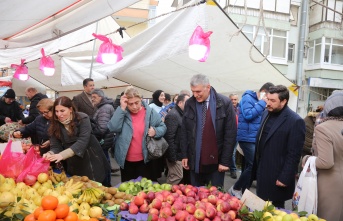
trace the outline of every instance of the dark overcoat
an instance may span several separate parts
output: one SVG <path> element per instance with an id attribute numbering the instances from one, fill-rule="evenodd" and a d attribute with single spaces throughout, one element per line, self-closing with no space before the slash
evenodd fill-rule
<path id="1" fill-rule="evenodd" d="M 80 93 L 80 94 L 73 97 L 72 101 L 77 111 L 80 112 L 86 113 L 90 118 L 92 118 L 94 114 L 97 109 L 92 103 L 89 99 L 85 92 Z"/>
<path id="2" fill-rule="evenodd" d="M 61 123 L 61 139 L 58 139 L 56 136 L 52 135 L 50 139 L 50 150 L 56 154 L 68 148 L 71 148 L 75 154 L 73 157 L 66 159 L 67 165 L 67 173 L 71 175 L 86 176 L 90 179 L 99 182 L 103 182 L 106 174 L 110 171 L 110 166 L 98 141 L 95 136 L 91 132 L 91 124 L 88 116 L 81 112 L 77 112 L 78 119 L 74 119 L 78 125 L 75 129 L 74 135 L 69 136 L 65 128 Z"/>
<path id="3" fill-rule="evenodd" d="M 216 99 L 216 115 L 215 124 L 216 138 L 218 150 L 218 164 L 228 167 L 232 164 L 232 158 L 234 147 L 236 143 L 237 128 L 236 121 L 236 115 L 232 104 L 229 98 L 216 92 L 213 87 L 212 89 L 215 95 Z M 187 100 L 185 105 L 183 119 L 182 118 L 181 137 L 181 144 L 182 158 L 187 158 L 190 170 L 195 170 L 196 150 L 196 127 L 197 123 L 196 104 L 196 100 L 194 96 L 193 96 Z"/>
<path id="4" fill-rule="evenodd" d="M 284 201 L 292 198 L 295 188 L 295 176 L 303 147 L 305 136 L 305 125 L 304 121 L 301 117 L 286 106 L 282 111 L 270 129 L 263 147 L 259 147 L 259 139 L 263 125 L 269 113 L 268 111 L 264 111 L 262 118 L 261 125 L 257 135 L 255 156 L 253 168 L 252 176 L 256 176 L 257 184 L 256 192 L 259 197 L 265 200 L 278 201 Z M 277 179 L 287 187 L 282 187 L 276 186 Z"/>

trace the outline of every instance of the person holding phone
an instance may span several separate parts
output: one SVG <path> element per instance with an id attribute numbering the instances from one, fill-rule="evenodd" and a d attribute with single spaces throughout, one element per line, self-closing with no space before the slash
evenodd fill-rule
<path id="1" fill-rule="evenodd" d="M 53 105 L 53 101 L 49 98 L 45 98 L 40 100 L 36 106 L 40 114 L 40 116 L 36 117 L 34 121 L 31 123 L 20 129 L 13 132 L 13 137 L 18 138 L 24 138 L 31 137 L 32 143 L 39 146 L 39 151 L 41 156 L 50 150 L 50 143 L 49 138 L 48 129 L 50 125 L 50 121 L 53 115 L 52 112 Z"/>
<path id="2" fill-rule="evenodd" d="M 266 93 L 268 93 L 270 86 L 274 86 L 272 83 L 268 82 L 262 86 L 258 92 L 255 92 L 251 90 L 248 90 L 243 93 L 238 109 L 238 120 L 237 141 L 239 145 L 243 151 L 245 159 L 245 163 L 244 170 L 239 178 L 235 184 L 229 189 L 229 193 L 234 196 L 240 199 L 245 190 L 250 188 L 252 182 L 251 177 L 252 168 L 254 160 L 256 136 L 260 125 L 262 115 L 266 107 L 267 102 Z"/>

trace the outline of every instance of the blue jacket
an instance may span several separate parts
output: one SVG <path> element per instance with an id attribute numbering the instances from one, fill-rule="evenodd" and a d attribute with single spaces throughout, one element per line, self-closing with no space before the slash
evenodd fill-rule
<path id="1" fill-rule="evenodd" d="M 263 100 L 258 100 L 256 92 L 248 90 L 242 95 L 241 101 L 239 105 L 238 125 L 237 136 L 237 141 L 248 142 L 255 143 L 258 130 L 260 125 L 261 119 L 262 114 L 266 106 L 266 102 Z"/>
<path id="2" fill-rule="evenodd" d="M 110 131 L 116 133 L 115 153 L 115 157 L 118 164 L 121 168 L 124 168 L 125 161 L 127 154 L 131 141 L 133 135 L 132 124 L 132 119 L 129 111 L 127 110 L 123 111 L 119 106 L 114 113 L 111 119 L 107 125 Z M 166 127 L 164 123 L 163 123 L 159 114 L 151 108 L 144 102 L 141 103 L 146 110 L 145 121 L 145 127 L 142 146 L 143 152 L 144 162 L 147 163 L 148 161 L 148 154 L 146 146 L 146 137 L 150 125 L 155 129 L 156 133 L 155 138 L 163 137 L 166 132 Z M 149 123 L 149 121 L 151 114 L 151 119 Z"/>

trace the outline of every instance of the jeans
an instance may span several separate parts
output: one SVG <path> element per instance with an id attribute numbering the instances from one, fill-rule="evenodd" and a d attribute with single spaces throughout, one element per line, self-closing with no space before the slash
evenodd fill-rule
<path id="1" fill-rule="evenodd" d="M 233 153 L 232 160 L 233 164 L 231 165 L 230 166 L 230 172 L 236 172 L 237 168 L 236 167 L 236 153 L 238 142 L 236 142 Z"/>
<path id="2" fill-rule="evenodd" d="M 245 189 L 249 189 L 251 185 L 251 175 L 254 158 L 255 152 L 255 143 L 245 142 L 239 142 L 239 144 L 241 148 L 243 151 L 245 159 L 245 168 L 244 170 L 237 181 L 233 187 L 233 189 L 238 190 L 242 190 L 242 194 L 245 190 Z"/>

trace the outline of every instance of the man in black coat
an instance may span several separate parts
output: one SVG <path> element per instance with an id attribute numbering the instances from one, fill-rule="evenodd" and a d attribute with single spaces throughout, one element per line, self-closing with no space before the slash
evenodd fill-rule
<path id="1" fill-rule="evenodd" d="M 42 99 L 44 98 L 48 98 L 47 96 L 37 91 L 37 89 L 33 87 L 28 87 L 25 91 L 25 93 L 27 97 L 31 102 L 30 104 L 29 113 L 28 117 L 26 117 L 19 121 L 20 124 L 29 124 L 34 121 L 37 116 L 39 116 L 39 111 L 37 107 L 38 102 Z"/>
<path id="2" fill-rule="evenodd" d="M 193 76 L 190 82 L 191 89 L 193 96 L 187 100 L 184 111 L 181 136 L 182 164 L 185 169 L 190 169 L 191 180 L 191 184 L 195 186 L 202 186 L 210 184 L 223 187 L 225 171 L 229 171 L 229 165 L 232 165 L 232 157 L 237 135 L 236 117 L 233 106 L 229 98 L 216 92 L 214 88 L 210 86 L 209 79 L 204 75 L 199 74 Z"/>
<path id="3" fill-rule="evenodd" d="M 305 125 L 304 120 L 287 106 L 289 98 L 289 90 L 283 85 L 271 86 L 267 95 L 267 109 L 263 114 L 260 128 L 257 134 L 255 156 L 252 177 L 256 176 L 257 184 L 256 192 L 258 196 L 264 200 L 268 200 L 272 201 L 274 206 L 284 209 L 285 201 L 292 198 L 295 187 L 295 177 L 303 146 L 305 137 Z"/>
<path id="4" fill-rule="evenodd" d="M 165 122 L 167 129 L 166 133 L 164 137 L 169 145 L 168 148 L 166 157 L 167 159 L 166 163 L 168 168 L 167 183 L 174 185 L 175 184 L 179 184 L 184 177 L 183 181 L 189 183 L 189 177 L 187 180 L 187 175 L 185 176 L 182 165 L 182 157 L 180 144 L 181 136 L 181 129 L 183 113 L 185 102 L 189 99 L 189 95 L 179 95 L 174 108 L 169 111 L 165 118 Z"/>
<path id="5" fill-rule="evenodd" d="M 73 104 L 78 112 L 82 112 L 87 114 L 91 119 L 97 109 L 93 104 L 91 99 L 91 93 L 94 89 L 94 80 L 90 78 L 87 78 L 83 80 L 83 83 L 84 91 L 82 92 L 78 95 L 74 96 L 72 100 Z"/>
<path id="6" fill-rule="evenodd" d="M 2 97 L 1 96 L 0 103 L 0 126 L 6 123 L 14 122 L 18 122 L 20 120 L 24 118 L 24 116 L 22 112 L 23 111 L 19 104 L 15 99 L 15 93 L 13 89 L 8 89 Z"/>

